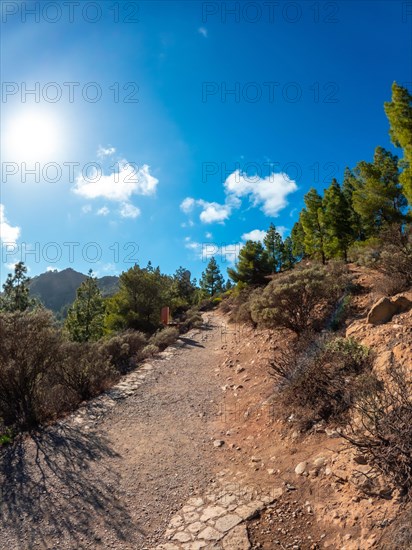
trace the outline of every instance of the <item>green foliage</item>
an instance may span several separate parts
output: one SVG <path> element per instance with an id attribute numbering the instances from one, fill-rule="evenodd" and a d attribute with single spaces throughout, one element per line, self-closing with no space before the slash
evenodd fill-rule
<path id="1" fill-rule="evenodd" d="M 75 301 L 68 311 L 65 327 L 71 340 L 77 342 L 82 342 L 95 341 L 101 338 L 104 332 L 104 324 L 105 306 L 103 298 L 96 279 L 93 275 L 92 270 L 90 270 L 87 279 L 82 283 L 77 291 L 77 296 Z"/>
<path id="2" fill-rule="evenodd" d="M 119 281 L 120 291 L 108 300 L 108 315 L 106 319 L 106 327 L 110 330 L 120 330 L 129 328 L 146 332 L 153 332 L 161 325 L 160 318 L 161 308 L 170 304 L 173 294 L 173 279 L 161 273 L 159 268 L 153 268 L 149 262 L 147 268 L 141 268 L 137 265 L 122 273 Z"/>
<path id="3" fill-rule="evenodd" d="M 292 229 L 291 235 L 292 245 L 292 251 L 293 255 L 296 259 L 300 260 L 304 258 L 306 254 L 305 249 L 305 242 L 304 244 L 305 236 L 305 232 L 302 223 L 302 216 L 300 215 L 299 221 L 295 223 Z"/>
<path id="4" fill-rule="evenodd" d="M 388 118 L 390 125 L 390 136 L 393 144 L 398 147 L 402 148 L 404 156 L 402 163 L 403 170 L 400 176 L 400 182 L 403 186 L 403 190 L 410 204 L 412 204 L 412 97 L 408 90 L 394 82 L 392 86 L 392 101 L 384 103 L 385 112 Z"/>
<path id="5" fill-rule="evenodd" d="M 194 296 L 196 289 L 195 282 L 191 280 L 191 275 L 190 271 L 180 266 L 176 271 L 173 277 L 174 281 L 174 287 L 175 299 L 179 300 L 180 299 L 183 304 L 188 305 L 193 303 Z"/>
<path id="6" fill-rule="evenodd" d="M 25 311 L 33 307 L 37 302 L 29 296 L 29 290 L 30 278 L 26 276 L 27 268 L 23 262 L 18 262 L 15 266 L 14 271 L 14 275 L 8 274 L 6 281 L 3 285 L 3 294 L 0 298 L 0 311 L 6 312 Z"/>
<path id="7" fill-rule="evenodd" d="M 347 201 L 336 179 L 333 179 L 329 188 L 325 191 L 323 199 L 323 209 L 321 210 L 322 220 L 322 224 L 325 228 L 324 245 L 325 253 L 328 258 L 340 258 L 347 259 L 347 253 L 349 246 L 353 239 L 353 233 L 351 225 L 351 210 Z"/>
<path id="8" fill-rule="evenodd" d="M 250 240 L 249 239 L 240 250 L 236 268 L 228 268 L 229 277 L 236 283 L 240 282 L 250 285 L 262 285 L 267 283 L 267 276 L 271 274 L 273 265 L 269 260 L 268 254 L 261 243 Z"/>
<path id="9" fill-rule="evenodd" d="M 344 285 L 342 278 L 331 274 L 324 267 L 316 266 L 308 268 L 294 270 L 278 276 L 268 284 L 263 291 L 254 295 L 251 306 L 251 317 L 256 323 L 271 327 L 282 327 L 287 328 L 299 334 L 312 329 L 320 329 L 327 319 L 342 293 Z"/>
<path id="10" fill-rule="evenodd" d="M 376 147 L 373 163 L 362 161 L 355 167 L 356 182 L 353 194 L 353 207 L 360 217 L 366 236 L 374 236 L 384 227 L 394 223 L 400 223 L 405 219 L 404 210 L 407 203 L 402 191 L 399 181 L 398 159 L 395 155 L 381 147 Z"/>
<path id="11" fill-rule="evenodd" d="M 282 237 L 276 229 L 275 225 L 271 223 L 269 228 L 263 241 L 264 246 L 267 254 L 269 264 L 272 274 L 280 271 L 282 267 L 284 255 L 284 247 Z"/>
<path id="12" fill-rule="evenodd" d="M 325 235 L 326 231 L 324 221 L 324 207 L 322 198 L 316 190 L 313 188 L 305 195 L 304 199 L 306 207 L 302 210 L 300 219 L 304 232 L 304 243 L 305 253 L 311 257 L 321 259 L 323 264 L 326 264 L 325 243 Z"/>
<path id="13" fill-rule="evenodd" d="M 224 279 L 220 271 L 220 269 L 214 257 L 212 257 L 209 262 L 205 270 L 202 274 L 200 282 L 200 286 L 205 296 L 213 296 L 220 293 L 224 290 Z"/>

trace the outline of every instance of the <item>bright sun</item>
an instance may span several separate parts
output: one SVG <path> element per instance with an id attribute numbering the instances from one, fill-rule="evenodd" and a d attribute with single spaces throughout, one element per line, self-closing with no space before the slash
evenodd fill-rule
<path id="1" fill-rule="evenodd" d="M 41 111 L 30 111 L 25 113 L 20 113 L 16 116 L 10 119 L 5 135 L 5 147 L 7 151 L 8 160 L 24 162 L 30 161 L 31 162 L 53 161 L 61 148 L 61 131 L 58 120 L 47 112 Z"/>

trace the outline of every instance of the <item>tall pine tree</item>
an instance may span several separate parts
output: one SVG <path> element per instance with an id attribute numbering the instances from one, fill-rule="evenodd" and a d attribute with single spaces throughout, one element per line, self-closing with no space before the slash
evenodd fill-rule
<path id="1" fill-rule="evenodd" d="M 268 257 L 271 268 L 273 274 L 280 271 L 282 267 L 283 252 L 283 242 L 282 237 L 276 229 L 275 225 L 272 222 L 265 236 L 263 241 Z"/>
<path id="2" fill-rule="evenodd" d="M 261 243 L 256 241 L 248 240 L 240 251 L 236 268 L 228 268 L 229 277 L 236 283 L 240 282 L 250 285 L 259 285 L 267 283 L 268 281 L 266 277 L 272 273 L 272 266 L 267 252 Z"/>
<path id="3" fill-rule="evenodd" d="M 350 207 L 345 197 L 337 180 L 333 179 L 329 188 L 325 190 L 323 199 L 322 220 L 325 230 L 324 246 L 327 257 L 332 258 L 342 258 L 347 260 L 347 251 L 353 239 L 353 235 L 350 217 Z"/>
<path id="4" fill-rule="evenodd" d="M 353 195 L 353 207 L 359 215 L 367 237 L 374 236 L 385 226 L 401 222 L 405 219 L 404 210 L 407 205 L 406 199 L 402 192 L 402 188 L 399 182 L 398 157 L 381 147 L 376 147 L 373 163 L 362 161 L 355 167 L 356 185 Z"/>
<path id="5" fill-rule="evenodd" d="M 214 257 L 212 257 L 209 262 L 205 270 L 202 274 L 200 282 L 200 286 L 203 292 L 208 296 L 213 296 L 220 293 L 224 290 L 224 279 L 222 275 L 219 267 Z"/>
<path id="6" fill-rule="evenodd" d="M 399 180 L 403 187 L 403 191 L 408 200 L 410 205 L 412 205 L 412 96 L 407 89 L 394 82 L 392 86 L 392 101 L 384 103 L 385 112 L 390 123 L 390 136 L 393 144 L 398 147 L 402 148 L 404 156 L 401 162 L 403 170 L 400 176 Z"/>
<path id="7" fill-rule="evenodd" d="M 30 279 L 27 275 L 27 268 L 24 264 L 24 262 L 18 262 L 15 266 L 14 271 L 14 275 L 9 274 L 3 286 L 3 294 L 0 298 L 0 311 L 12 312 L 17 311 L 25 311 L 35 305 L 36 301 L 29 296 L 29 289 Z"/>
<path id="8" fill-rule="evenodd" d="M 325 241 L 325 229 L 323 219 L 323 211 L 324 207 L 322 198 L 316 190 L 313 188 L 305 195 L 304 199 L 306 207 L 301 214 L 301 221 L 305 235 L 304 238 L 305 253 L 313 257 L 321 259 L 323 264 L 326 264 Z"/>

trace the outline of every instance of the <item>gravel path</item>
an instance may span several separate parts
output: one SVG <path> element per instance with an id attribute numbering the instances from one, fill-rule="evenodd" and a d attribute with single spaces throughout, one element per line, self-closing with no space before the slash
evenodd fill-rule
<path id="1" fill-rule="evenodd" d="M 192 497 L 203 493 L 213 479 L 217 452 L 213 444 L 213 426 L 221 393 L 221 389 L 214 375 L 214 368 L 222 355 L 219 323 L 212 318 L 205 330 L 189 333 L 177 346 L 170 348 L 145 367 L 122 379 L 118 386 L 81 409 L 69 418 L 5 451 L 0 458 L 1 503 L 0 508 L 0 548 L 6 550 L 40 548 L 69 549 L 94 548 L 139 549 L 151 548 L 160 542 L 171 517 Z"/>

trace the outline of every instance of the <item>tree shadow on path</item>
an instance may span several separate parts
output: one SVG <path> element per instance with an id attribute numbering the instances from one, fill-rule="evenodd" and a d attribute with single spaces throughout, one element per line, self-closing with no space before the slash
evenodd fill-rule
<path id="1" fill-rule="evenodd" d="M 0 530 L 18 542 L 18 548 L 32 548 L 36 542 L 40 547 L 57 547 L 60 539 L 70 540 L 72 547 L 83 548 L 83 544 L 93 542 L 93 547 L 105 546 L 103 538 L 107 537 L 130 544 L 134 542 L 135 536 L 144 537 L 143 531 L 135 524 L 121 500 L 119 492 L 119 476 L 111 465 L 122 457 L 111 448 L 107 439 L 95 433 L 86 433 L 83 427 L 76 428 L 60 423 L 54 426 L 17 440 L 0 454 Z"/>

